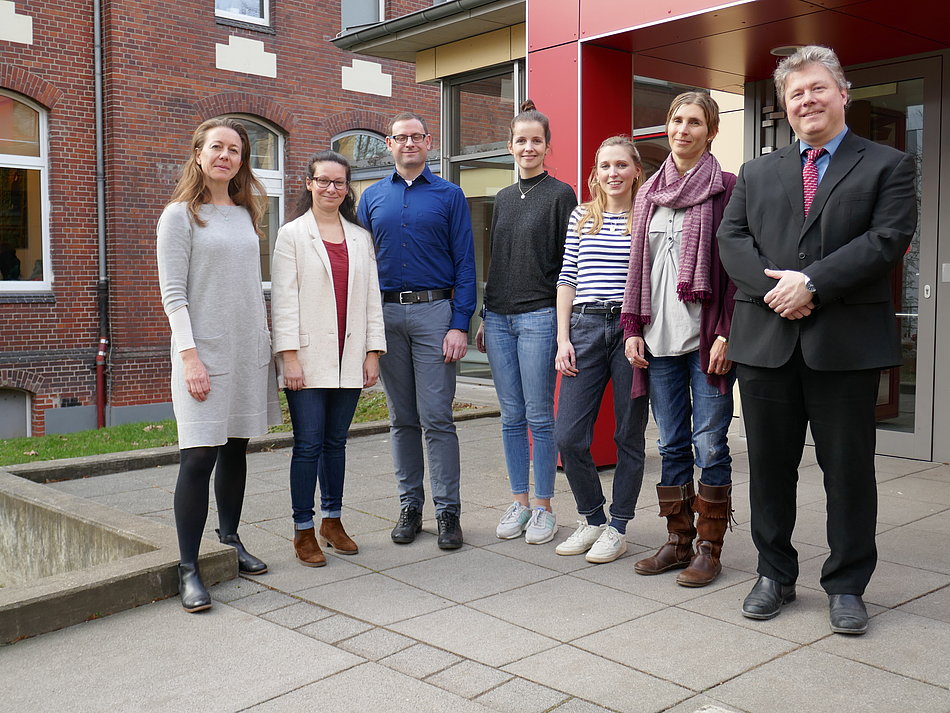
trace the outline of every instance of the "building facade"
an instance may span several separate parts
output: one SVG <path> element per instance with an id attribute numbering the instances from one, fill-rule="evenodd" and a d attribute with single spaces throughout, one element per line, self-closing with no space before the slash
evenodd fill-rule
<path id="1" fill-rule="evenodd" d="M 392 169 L 383 139 L 389 117 L 409 107 L 435 118 L 440 114 L 439 89 L 416 82 L 414 67 L 401 62 L 365 58 L 336 48 L 328 41 L 348 27 L 371 24 L 432 5 L 428 0 L 339 0 L 319 4 L 289 0 L 187 0 L 183 3 L 83 0 L 0 1 L 0 266 L 0 437 L 53 433 L 170 416 L 168 332 L 158 293 L 154 227 L 188 152 L 192 131 L 204 119 L 227 115 L 244 120 L 252 139 L 252 167 L 268 189 L 267 239 L 261 242 L 262 275 L 268 288 L 270 255 L 277 230 L 302 187 L 307 156 L 333 146 L 353 159 L 359 177 L 372 180 Z"/>

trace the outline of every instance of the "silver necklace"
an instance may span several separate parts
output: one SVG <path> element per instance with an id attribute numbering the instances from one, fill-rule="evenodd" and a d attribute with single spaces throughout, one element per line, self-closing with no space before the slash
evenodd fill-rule
<path id="1" fill-rule="evenodd" d="M 220 210 L 216 204 L 210 203 L 211 207 L 228 223 L 231 211 L 230 209 L 236 206 L 231 205 L 225 207 L 229 210 L 225 211 Z"/>
<path id="2" fill-rule="evenodd" d="M 518 183 L 518 187 L 520 194 L 521 201 L 525 199 L 526 195 L 543 182 L 551 174 L 545 174 L 545 176 L 539 181 L 533 185 L 526 191 L 522 190 L 521 185 L 521 180 L 519 174 Z"/>

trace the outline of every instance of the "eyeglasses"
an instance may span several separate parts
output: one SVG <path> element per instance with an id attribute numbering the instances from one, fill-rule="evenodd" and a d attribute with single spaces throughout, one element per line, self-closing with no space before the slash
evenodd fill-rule
<path id="1" fill-rule="evenodd" d="M 328 188 L 332 184 L 338 190 L 344 190 L 347 186 L 349 182 L 346 180 L 333 180 L 323 177 L 316 177 L 310 176 L 308 180 L 314 181 L 319 188 L 324 189 Z"/>
<path id="2" fill-rule="evenodd" d="M 401 145 L 406 143 L 410 138 L 414 144 L 419 144 L 430 134 L 417 133 L 408 135 L 402 134 L 392 135 L 388 138 Z"/>

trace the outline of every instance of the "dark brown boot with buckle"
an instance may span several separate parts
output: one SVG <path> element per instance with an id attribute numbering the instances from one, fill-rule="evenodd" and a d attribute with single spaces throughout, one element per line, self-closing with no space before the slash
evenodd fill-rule
<path id="1" fill-rule="evenodd" d="M 719 486 L 711 486 L 699 482 L 699 493 L 694 505 L 698 516 L 696 526 L 698 537 L 696 544 L 696 553 L 687 569 L 679 574 L 676 581 L 679 585 L 689 587 L 703 587 L 714 581 L 721 571 L 720 557 L 726 529 L 730 527 L 731 507 L 731 485 Z"/>
<path id="2" fill-rule="evenodd" d="M 319 541 L 325 547 L 330 546 L 337 554 L 350 555 L 357 554 L 359 550 L 355 542 L 348 536 L 343 527 L 340 518 L 323 518 L 321 524 L 319 532 Z"/>
<path id="3" fill-rule="evenodd" d="M 656 486 L 659 502 L 659 517 L 667 517 L 668 540 L 655 555 L 638 561 L 634 567 L 636 573 L 644 575 L 655 575 L 672 569 L 688 567 L 693 555 L 692 543 L 697 533 L 693 523 L 694 518 L 693 503 L 695 497 L 693 482 L 681 486 Z"/>
<path id="4" fill-rule="evenodd" d="M 315 536 L 315 529 L 312 527 L 304 530 L 294 530 L 294 548 L 298 561 L 305 566 L 312 567 L 321 567 L 326 565 L 326 558 L 324 554 L 321 550 Z"/>

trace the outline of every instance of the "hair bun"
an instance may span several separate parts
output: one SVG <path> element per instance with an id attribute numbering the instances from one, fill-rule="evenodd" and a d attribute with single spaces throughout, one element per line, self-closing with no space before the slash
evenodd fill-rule
<path id="1" fill-rule="evenodd" d="M 525 112 L 529 111 L 536 110 L 536 106 L 534 102 L 530 99 L 526 99 L 521 103 L 520 108 L 520 112 Z"/>

